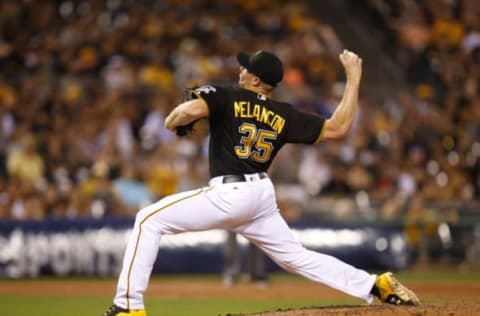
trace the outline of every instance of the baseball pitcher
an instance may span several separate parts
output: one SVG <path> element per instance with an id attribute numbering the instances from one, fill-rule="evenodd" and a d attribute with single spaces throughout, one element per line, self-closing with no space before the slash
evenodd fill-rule
<path id="1" fill-rule="evenodd" d="M 321 141 L 341 139 L 350 131 L 356 111 L 362 71 L 362 60 L 354 53 L 344 50 L 339 57 L 346 74 L 346 85 L 343 97 L 330 119 L 297 110 L 287 103 L 271 99 L 272 91 L 283 79 L 283 65 L 277 56 L 267 51 L 260 51 L 254 54 L 239 53 L 237 57 L 240 67 L 238 87 L 202 86 L 192 91 L 193 98 L 178 105 L 166 118 L 165 124 L 168 129 L 180 135 L 188 135 L 197 119 L 208 118 L 210 128 L 209 163 L 211 178 L 207 186 L 196 190 L 171 195 L 139 211 L 126 250 L 113 305 L 102 315 L 107 316 L 146 316 L 143 298 L 163 235 L 217 228 L 226 229 L 241 234 L 265 252 L 273 261 L 286 270 L 331 287 L 370 303 L 376 295 L 382 302 L 400 305 L 416 305 L 420 302 L 415 294 L 396 280 L 390 272 L 377 276 L 356 268 L 331 256 L 306 249 L 295 238 L 279 212 L 273 184 L 266 172 L 278 152 L 285 143 L 317 144 Z"/>

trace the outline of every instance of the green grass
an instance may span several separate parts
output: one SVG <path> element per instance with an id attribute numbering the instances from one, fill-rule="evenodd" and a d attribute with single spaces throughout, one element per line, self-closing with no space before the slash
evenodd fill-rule
<path id="1" fill-rule="evenodd" d="M 146 305 L 149 316 L 212 316 L 232 314 L 260 312 L 270 310 L 317 306 L 338 305 L 359 305 L 359 299 L 349 298 L 332 300 L 312 299 L 298 299 L 284 300 L 250 299 L 198 298 L 185 297 L 179 298 L 163 298 L 146 296 Z M 77 296 L 25 295 L 0 295 L 0 307 L 2 315 L 13 316 L 73 316 L 100 315 L 111 303 L 112 297 L 108 295 L 102 296 Z M 468 283 L 480 283 L 480 272 L 460 272 L 456 270 L 450 271 L 420 271 L 395 273 L 401 281 L 429 282 L 444 281 Z M 163 276 L 153 276 L 157 280 L 204 280 L 208 282 L 221 280 L 218 275 L 165 275 Z M 46 278 L 27 279 L 26 287 L 28 282 L 39 283 L 46 281 L 56 281 L 61 286 L 62 280 L 77 280 L 85 283 L 102 280 L 113 284 L 114 279 L 76 278 Z M 269 276 L 273 282 L 305 282 L 304 278 L 290 274 L 276 273 Z M 0 286 L 8 287 L 9 283 L 17 282 L 14 280 L 0 280 Z"/>
<path id="2" fill-rule="evenodd" d="M 480 271 L 461 271 L 457 269 L 452 269 L 450 270 L 420 270 L 396 272 L 394 274 L 403 280 L 434 281 L 471 282 L 480 282 Z M 199 280 L 216 281 L 221 282 L 221 277 L 217 274 L 156 274 L 152 276 L 152 280 Z M 47 276 L 43 277 L 20 279 L 21 281 L 36 282 L 50 281 L 55 280 L 59 282 L 63 280 L 73 280 L 87 283 L 91 281 L 100 282 L 98 281 L 111 282 L 116 282 L 116 278 L 112 277 L 101 278 L 80 276 L 74 277 L 61 277 Z M 268 278 L 272 281 L 305 282 L 305 278 L 294 274 L 283 272 L 270 273 Z M 11 282 L 17 282 L 19 279 L 0 279 L 1 284 Z M 381 274 L 386 271 L 367 271 L 371 273 Z"/>
<path id="3" fill-rule="evenodd" d="M 268 300 L 256 301 L 258 300 L 208 299 L 193 299 L 189 298 L 167 299 L 152 299 L 146 298 L 146 305 L 149 316 L 163 315 L 166 316 L 190 316 L 188 315 L 200 316 L 225 315 L 229 313 L 249 313 L 270 310 L 315 306 L 330 305 L 347 304 L 349 301 L 339 300 L 284 300 L 280 301 Z M 0 306 L 2 306 L 2 315 L 23 316 L 73 316 L 100 315 L 110 305 L 110 298 L 102 297 L 73 297 L 51 296 L 2 296 L 0 298 Z"/>

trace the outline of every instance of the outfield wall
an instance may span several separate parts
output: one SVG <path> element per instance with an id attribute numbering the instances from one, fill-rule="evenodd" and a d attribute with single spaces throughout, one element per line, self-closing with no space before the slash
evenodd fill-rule
<path id="1" fill-rule="evenodd" d="M 108 276 L 117 274 L 121 266 L 122 257 L 127 238 L 131 231 L 132 220 L 126 219 L 110 219 L 96 220 L 87 219 L 83 220 L 53 220 L 25 222 L 0 222 L 0 276 L 5 278 L 32 277 L 43 275 L 77 275 Z M 309 223 L 292 225 L 292 229 L 298 238 L 307 248 L 333 255 L 357 266 L 368 269 L 405 269 L 409 261 L 409 254 L 405 237 L 399 227 L 362 227 L 351 225 Z M 223 266 L 223 250 L 226 233 L 221 229 L 202 232 L 195 232 L 163 237 L 158 257 L 154 269 L 154 273 L 221 273 Z M 239 236 L 244 262 L 248 242 Z M 267 258 L 267 269 L 271 271 L 280 269 Z"/>

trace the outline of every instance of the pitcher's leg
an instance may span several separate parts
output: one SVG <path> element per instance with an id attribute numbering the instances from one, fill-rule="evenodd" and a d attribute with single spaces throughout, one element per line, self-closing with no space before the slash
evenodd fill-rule
<path id="1" fill-rule="evenodd" d="M 356 297 L 361 298 L 370 303 L 373 299 L 370 292 L 376 280 L 376 276 L 354 267 L 331 256 L 308 250 L 301 245 L 294 237 L 288 226 L 278 212 L 272 213 L 272 215 L 248 224 L 236 228 L 235 230 L 240 233 L 253 242 L 260 248 L 274 261 L 281 267 L 290 272 L 296 273 L 316 282 L 321 283 Z"/>
<path id="2" fill-rule="evenodd" d="M 178 233 L 184 231 L 203 230 L 221 225 L 225 213 L 220 210 L 207 199 L 206 194 L 209 188 L 181 193 L 169 196 L 143 209 L 137 213 L 134 228 L 128 242 L 124 257 L 122 269 L 118 281 L 117 290 L 114 302 L 119 307 L 130 309 L 144 309 L 143 295 L 148 285 L 152 269 L 157 256 L 161 235 Z"/>
<path id="3" fill-rule="evenodd" d="M 147 288 L 152 269 L 157 256 L 160 239 L 160 235 L 147 225 L 142 225 L 141 221 L 143 218 L 141 211 L 137 215 L 134 227 L 128 241 L 123 260 L 122 269 L 118 279 L 116 294 L 114 300 L 114 304 L 123 308 L 130 309 L 144 309 L 143 294 Z"/>

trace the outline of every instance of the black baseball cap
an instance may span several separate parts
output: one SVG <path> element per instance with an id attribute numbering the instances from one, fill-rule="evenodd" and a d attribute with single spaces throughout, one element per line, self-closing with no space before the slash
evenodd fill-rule
<path id="1" fill-rule="evenodd" d="M 244 52 L 237 53 L 237 58 L 238 62 L 250 72 L 254 74 L 259 77 L 261 81 L 271 86 L 275 86 L 282 81 L 283 77 L 283 65 L 279 58 L 274 54 L 270 52 L 266 51 L 260 51 L 252 55 Z"/>

